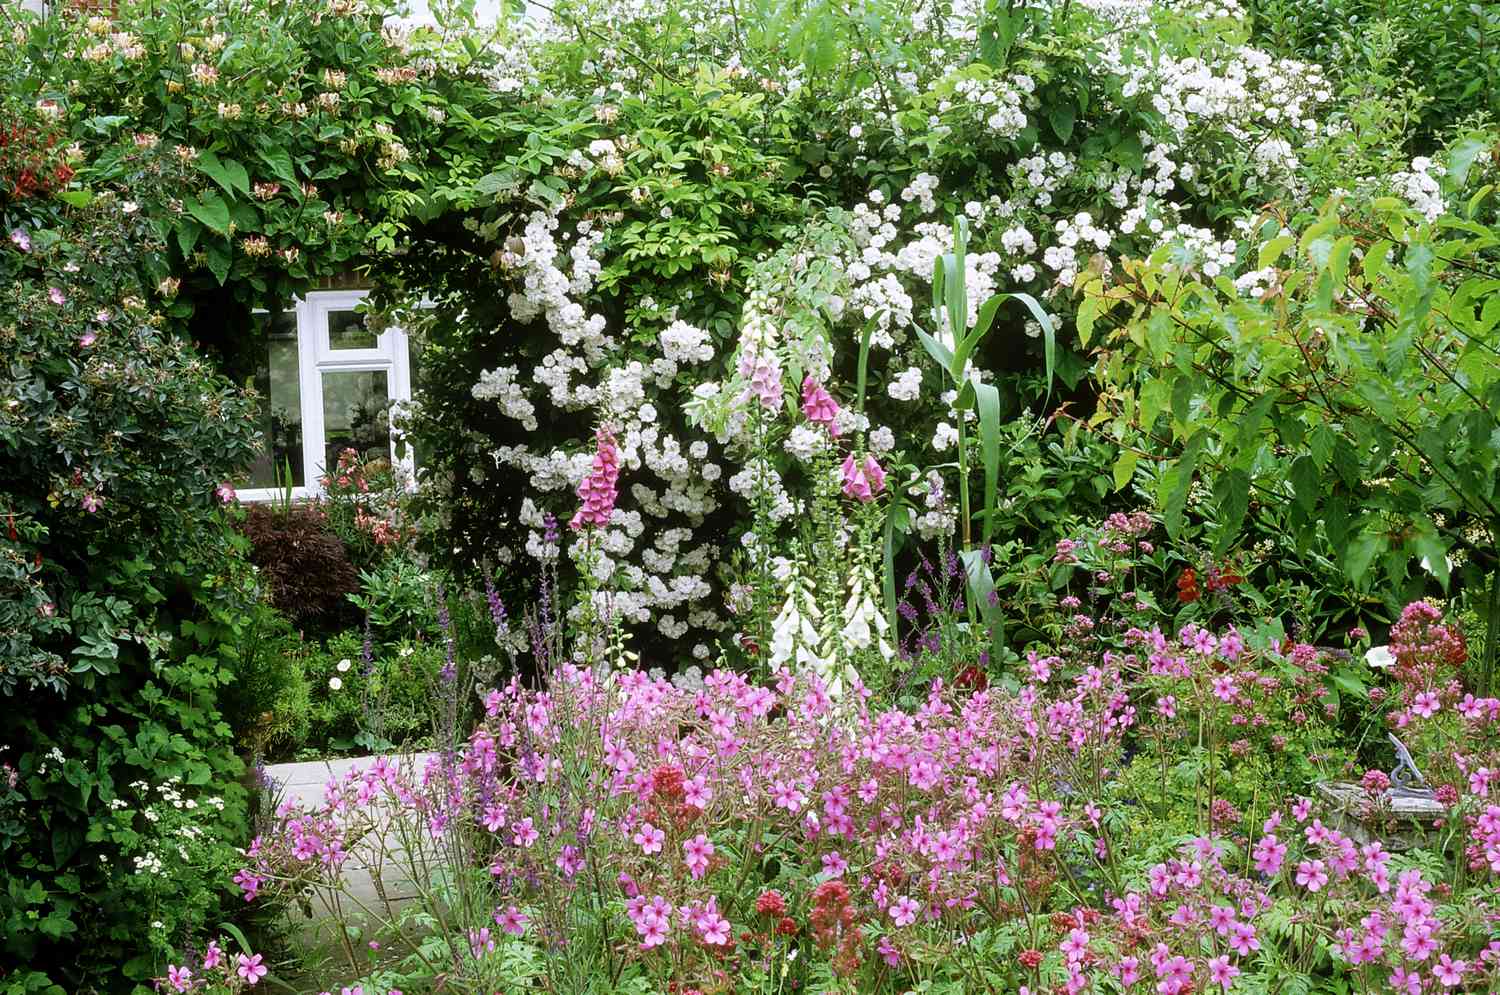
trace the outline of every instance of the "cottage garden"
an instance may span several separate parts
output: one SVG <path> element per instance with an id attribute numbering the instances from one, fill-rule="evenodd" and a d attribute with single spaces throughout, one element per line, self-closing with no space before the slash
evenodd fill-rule
<path id="1" fill-rule="evenodd" d="M 1500 990 L 1500 160 L 1500 10 L 1442 0 L 1196 0 L 567 2 L 489 14 L 454 0 L 414 18 L 381 0 L 123 0 L 0 10 L 0 779 L 0 991 L 12 995 L 136 992 L 975 993 L 1479 993 Z M 293 761 L 327 763 L 325 788 L 277 779 Z"/>

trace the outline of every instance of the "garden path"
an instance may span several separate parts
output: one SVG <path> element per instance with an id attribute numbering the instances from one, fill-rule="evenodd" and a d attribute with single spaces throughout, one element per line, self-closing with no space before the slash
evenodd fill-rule
<path id="1" fill-rule="evenodd" d="M 342 875 L 348 895 L 339 899 L 345 903 L 343 911 L 346 916 L 351 912 L 346 901 L 352 901 L 387 918 L 401 905 L 417 897 L 416 885 L 401 867 L 401 852 L 389 853 L 379 869 L 368 865 L 362 848 L 343 864 Z M 331 781 L 343 779 L 352 768 L 366 769 L 377 760 L 376 756 L 355 757 L 269 765 L 265 773 L 274 783 L 274 791 L 281 801 L 293 801 L 312 807 L 322 803 L 325 786 Z M 422 767 L 436 754 L 417 753 L 412 755 L 386 757 L 393 765 Z M 320 895 L 314 901 L 314 919 L 336 911 L 329 907 L 326 898 Z"/>

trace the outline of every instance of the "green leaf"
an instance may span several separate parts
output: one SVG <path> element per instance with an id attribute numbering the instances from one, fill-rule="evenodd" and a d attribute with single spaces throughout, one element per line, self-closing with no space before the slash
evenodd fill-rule
<path id="1" fill-rule="evenodd" d="M 1113 465 L 1113 479 L 1115 492 L 1121 491 L 1128 485 L 1133 478 L 1139 459 L 1138 455 L 1134 450 L 1123 449 Z"/>
<path id="2" fill-rule="evenodd" d="M 1292 485 L 1296 505 L 1306 516 L 1311 516 L 1316 508 L 1320 493 L 1320 476 L 1315 462 L 1311 456 L 1304 454 L 1293 461 L 1289 473 L 1289 478 Z"/>
<path id="3" fill-rule="evenodd" d="M 258 156 L 275 177 L 279 179 L 289 187 L 289 193 L 296 197 L 301 198 L 301 184 L 296 174 L 290 154 L 285 149 L 275 147 L 260 149 Z"/>
<path id="4" fill-rule="evenodd" d="M 1376 555 L 1387 545 L 1385 537 L 1376 532 L 1362 531 L 1346 548 L 1344 558 L 1345 572 L 1356 585 L 1360 585 Z"/>
<path id="5" fill-rule="evenodd" d="M 999 390 L 992 384 L 977 383 L 972 385 L 977 413 L 984 473 L 984 510 L 991 513 L 985 515 L 982 533 L 982 541 L 989 545 L 993 533 L 994 517 L 993 512 L 997 504 L 1000 455 L 1000 436 L 1001 414 Z"/>
<path id="6" fill-rule="evenodd" d="M 1215 483 L 1215 496 L 1219 506 L 1220 530 L 1217 548 L 1220 554 L 1228 549 L 1239 534 L 1248 513 L 1251 483 L 1249 475 L 1244 469 L 1233 468 L 1220 476 Z"/>
<path id="7" fill-rule="evenodd" d="M 215 242 L 208 242 L 204 247 L 207 265 L 221 286 L 226 283 L 232 261 L 228 246 Z"/>
<path id="8" fill-rule="evenodd" d="M 1164 507 L 1164 523 L 1170 536 L 1174 538 L 1181 533 L 1186 504 L 1199 458 L 1207 440 L 1206 430 L 1200 428 L 1190 438 L 1180 458 L 1161 476 L 1159 496 Z"/>
<path id="9" fill-rule="evenodd" d="M 1050 110 L 1048 117 L 1048 122 L 1061 141 L 1067 143 L 1071 138 L 1076 120 L 1076 109 L 1069 103 L 1060 103 Z"/>
<path id="10" fill-rule="evenodd" d="M 184 219 L 176 226 L 176 234 L 179 246 L 184 257 L 191 257 L 201 231 L 199 226 Z"/>
<path id="11" fill-rule="evenodd" d="M 1441 179 L 1442 187 L 1449 193 L 1460 190 L 1464 187 L 1470 170 L 1474 162 L 1488 147 L 1486 142 L 1471 137 L 1461 142 L 1450 151 L 1446 170 Z"/>
<path id="12" fill-rule="evenodd" d="M 193 199 L 186 202 L 186 207 L 190 214 L 211 230 L 227 237 L 230 219 L 230 211 L 228 205 L 216 194 L 209 193 L 205 200 Z"/>
<path id="13" fill-rule="evenodd" d="M 947 348 L 925 332 L 918 329 L 917 334 L 926 351 L 935 359 L 945 374 L 951 375 L 953 355 Z"/>
<path id="14" fill-rule="evenodd" d="M 199 153 L 195 164 L 222 188 L 225 194 L 232 198 L 237 191 L 244 196 L 249 196 L 251 189 L 248 173 L 243 165 L 232 159 L 221 161 L 214 152 L 205 150 Z"/>

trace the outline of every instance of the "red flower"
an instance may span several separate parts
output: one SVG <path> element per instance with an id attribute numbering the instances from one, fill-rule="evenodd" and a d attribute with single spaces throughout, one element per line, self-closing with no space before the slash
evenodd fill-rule
<path id="1" fill-rule="evenodd" d="M 1177 580 L 1178 594 L 1179 601 L 1184 604 L 1194 602 L 1202 596 L 1198 586 L 1196 571 L 1190 567 L 1184 570 Z"/>
<path id="2" fill-rule="evenodd" d="M 784 916 L 786 912 L 786 904 L 784 899 L 778 891 L 772 890 L 767 890 L 758 897 L 755 904 L 756 912 L 767 917 L 776 918 Z"/>

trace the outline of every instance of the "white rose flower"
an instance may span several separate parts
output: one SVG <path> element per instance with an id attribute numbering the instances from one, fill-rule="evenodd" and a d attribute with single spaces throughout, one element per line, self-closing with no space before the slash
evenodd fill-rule
<path id="1" fill-rule="evenodd" d="M 335 691 L 342 689 L 342 680 L 336 676 L 331 678 L 328 683 L 329 688 Z"/>
<path id="2" fill-rule="evenodd" d="M 351 667 L 351 660 L 347 658 L 340 660 L 336 667 L 336 668 L 340 673 L 347 672 Z"/>

